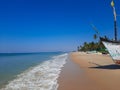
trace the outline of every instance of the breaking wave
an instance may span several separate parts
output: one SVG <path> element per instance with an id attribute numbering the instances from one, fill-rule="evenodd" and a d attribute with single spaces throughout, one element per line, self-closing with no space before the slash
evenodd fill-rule
<path id="1" fill-rule="evenodd" d="M 10 81 L 8 85 L 5 86 L 7 87 L 0 89 L 3 90 L 57 90 L 58 86 L 57 79 L 59 76 L 61 69 L 66 62 L 67 57 L 68 59 L 68 54 L 61 54 L 63 55 L 55 56 L 53 57 L 52 60 L 45 61 L 42 63 L 36 66 L 31 69 L 26 71 L 19 75 L 18 76 L 17 78 L 12 81 Z"/>

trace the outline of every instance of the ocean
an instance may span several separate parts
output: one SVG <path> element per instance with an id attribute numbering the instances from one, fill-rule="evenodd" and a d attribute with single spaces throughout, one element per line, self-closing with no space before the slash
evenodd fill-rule
<path id="1" fill-rule="evenodd" d="M 57 90 L 58 86 L 57 79 L 59 76 L 61 69 L 66 62 L 66 61 L 68 57 L 68 53 L 56 52 L 42 52 L 38 53 L 1 53 L 0 56 L 0 90 Z"/>

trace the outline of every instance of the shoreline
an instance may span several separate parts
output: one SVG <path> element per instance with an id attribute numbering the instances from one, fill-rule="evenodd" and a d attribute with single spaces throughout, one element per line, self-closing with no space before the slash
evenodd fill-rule
<path id="1" fill-rule="evenodd" d="M 69 59 L 68 58 L 67 62 L 62 69 L 62 70 L 58 79 L 58 83 L 59 85 L 58 90 L 119 90 L 120 88 L 119 89 L 120 77 L 119 79 L 120 73 L 120 66 L 114 64 L 110 56 L 108 55 L 93 54 L 89 54 L 78 52 L 73 52 L 75 53 L 71 53 Z"/>
<path id="2" fill-rule="evenodd" d="M 61 69 L 65 63 L 65 61 L 68 56 L 68 54 L 66 53 L 62 53 L 64 54 L 54 55 L 54 58 L 53 55 L 51 60 L 50 58 L 47 60 L 45 60 L 37 65 L 36 65 L 32 67 L 30 67 L 16 76 L 15 78 L 9 81 L 8 82 L 5 86 L 6 87 L 1 87 L 0 90 L 19 90 L 17 89 L 22 90 L 46 90 L 44 89 L 49 90 L 52 88 L 54 90 L 58 89 L 57 88 L 57 79 L 59 75 Z"/>

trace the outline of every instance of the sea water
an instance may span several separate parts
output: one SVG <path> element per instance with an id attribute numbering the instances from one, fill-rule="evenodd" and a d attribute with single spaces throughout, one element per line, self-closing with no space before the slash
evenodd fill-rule
<path id="1" fill-rule="evenodd" d="M 58 85 L 57 80 L 57 79 L 59 76 L 61 69 L 66 62 L 67 57 L 68 59 L 68 55 L 67 53 L 55 52 L 42 52 L 40 53 L 20 53 L 4 54 L 0 54 L 0 84 L 1 88 L 0 90 L 57 90 Z"/>

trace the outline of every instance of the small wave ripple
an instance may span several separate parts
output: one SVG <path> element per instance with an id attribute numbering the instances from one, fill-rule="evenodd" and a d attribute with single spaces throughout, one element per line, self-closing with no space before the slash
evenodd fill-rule
<path id="1" fill-rule="evenodd" d="M 61 54 L 63 55 L 55 56 L 54 56 L 52 60 L 49 60 L 44 62 L 39 65 L 38 65 L 27 71 L 26 71 L 23 73 L 19 75 L 18 76 L 17 78 L 12 81 L 10 81 L 8 85 L 5 86 L 7 87 L 0 89 L 3 90 L 57 90 L 58 86 L 57 79 L 59 76 L 61 69 L 66 62 L 67 57 L 68 59 L 68 54 Z"/>

